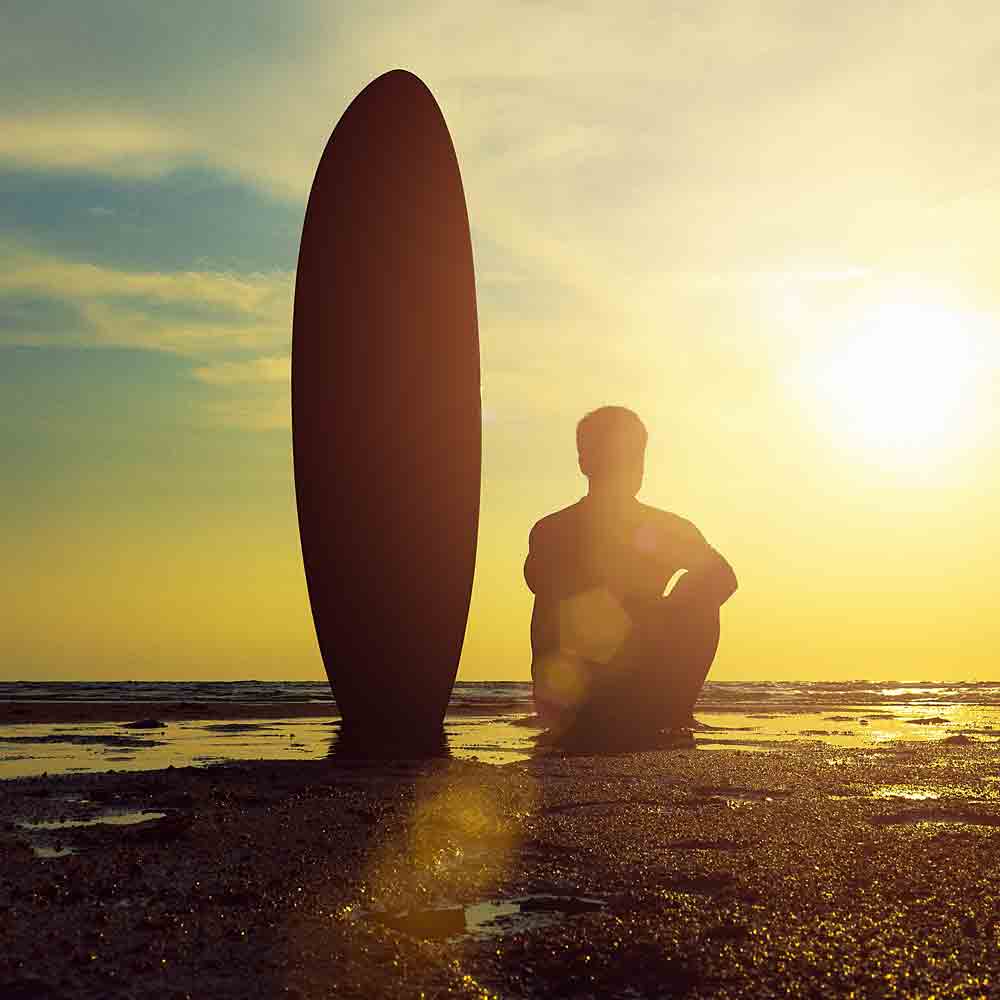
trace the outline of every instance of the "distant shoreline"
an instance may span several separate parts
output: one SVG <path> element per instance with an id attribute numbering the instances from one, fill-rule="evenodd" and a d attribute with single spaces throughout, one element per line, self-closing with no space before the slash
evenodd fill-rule
<path id="1" fill-rule="evenodd" d="M 132 722 L 145 719 L 172 720 L 309 718 L 323 717 L 340 718 L 335 702 L 273 702 L 190 701 L 172 702 L 102 701 L 86 702 L 79 701 L 52 702 L 0 701 L 0 725 L 43 723 Z"/>
<path id="2" fill-rule="evenodd" d="M 200 701 L 33 701 L 12 700 L 0 702 L 0 725 L 119 722 L 134 722 L 147 719 L 164 721 L 317 718 L 340 719 L 339 709 L 334 701 L 230 701 L 222 700 Z M 521 703 L 477 701 L 449 705 L 447 716 L 501 716 L 530 714 L 530 707 Z"/>

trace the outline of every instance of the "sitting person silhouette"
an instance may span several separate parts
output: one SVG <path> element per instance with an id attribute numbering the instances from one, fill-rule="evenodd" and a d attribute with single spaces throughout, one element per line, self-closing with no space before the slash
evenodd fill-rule
<path id="1" fill-rule="evenodd" d="M 691 726 L 693 708 L 719 644 L 719 608 L 738 587 L 732 568 L 688 519 L 638 502 L 636 496 L 642 484 L 647 431 L 637 414 L 623 407 L 605 406 L 585 415 L 576 430 L 580 471 L 588 478 L 589 491 L 581 500 L 538 521 L 531 530 L 524 577 L 535 598 L 531 622 L 532 670 L 536 708 L 544 724 L 566 742 L 619 743 L 646 738 L 664 728 L 675 729 Z M 683 570 L 674 587 L 664 596 L 668 583 Z"/>

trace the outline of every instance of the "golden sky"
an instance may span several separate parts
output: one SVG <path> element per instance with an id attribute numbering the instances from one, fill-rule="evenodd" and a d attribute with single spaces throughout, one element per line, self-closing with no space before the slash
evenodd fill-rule
<path id="1" fill-rule="evenodd" d="M 527 678 L 529 595 L 520 576 L 530 524 L 586 490 L 575 464 L 573 426 L 582 413 L 606 402 L 632 406 L 647 420 L 650 441 L 643 499 L 690 517 L 734 565 L 742 587 L 726 607 L 714 679 L 996 679 L 1000 637 L 998 399 L 1000 291 L 994 246 L 1000 227 L 1000 148 L 994 123 L 1000 102 L 1000 12 L 994 4 L 617 3 L 393 4 L 389 10 L 322 3 L 214 3 L 45 5 L 13 2 L 0 42 L 0 449 L 3 455 L 0 678 L 322 678 L 302 574 L 291 475 L 288 381 L 293 276 L 305 197 L 326 138 L 352 97 L 378 73 L 402 65 L 433 89 L 454 135 L 473 227 L 484 373 L 484 482 L 477 576 L 460 678 Z"/>

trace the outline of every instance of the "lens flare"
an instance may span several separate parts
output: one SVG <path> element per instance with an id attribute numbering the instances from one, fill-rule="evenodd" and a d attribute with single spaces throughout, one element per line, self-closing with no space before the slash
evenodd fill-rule
<path id="1" fill-rule="evenodd" d="M 575 654 L 586 659 L 604 664 L 608 663 L 619 651 L 632 630 L 632 620 L 619 602 L 607 589 L 602 587 L 577 594 L 560 602 L 559 611 L 560 647 L 564 653 Z"/>

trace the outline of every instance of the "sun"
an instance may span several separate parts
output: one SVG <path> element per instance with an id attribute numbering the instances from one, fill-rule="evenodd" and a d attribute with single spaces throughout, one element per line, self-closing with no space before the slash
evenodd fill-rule
<path id="1" fill-rule="evenodd" d="M 937 306 L 912 303 L 894 303 L 868 307 L 845 337 L 822 357 L 815 375 L 816 389 L 836 436 L 884 456 L 929 458 L 961 445 L 972 429 L 974 386 L 977 372 L 975 320 L 972 316 Z"/>

